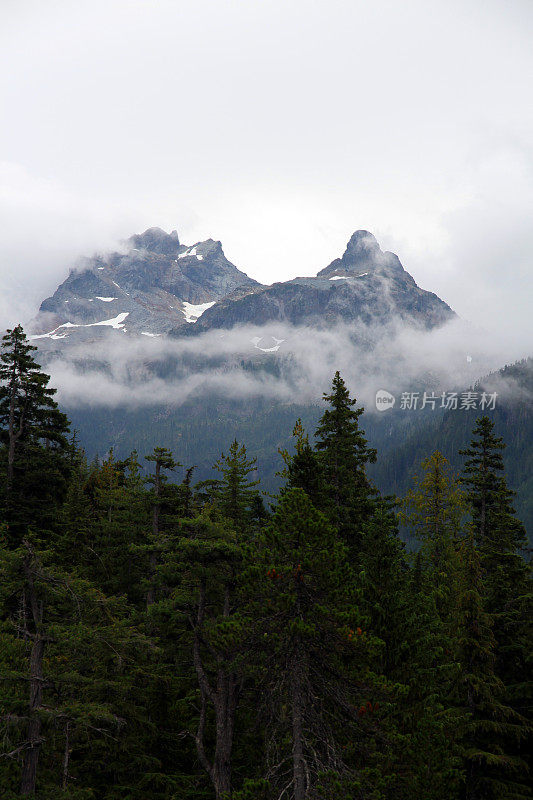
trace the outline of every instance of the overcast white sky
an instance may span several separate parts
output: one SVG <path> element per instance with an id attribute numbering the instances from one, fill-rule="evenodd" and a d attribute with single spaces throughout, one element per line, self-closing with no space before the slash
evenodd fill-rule
<path id="1" fill-rule="evenodd" d="M 206 237 L 221 238 L 227 257 L 258 280 L 269 282 L 316 271 L 342 252 L 352 231 L 363 227 L 375 233 L 384 248 L 394 250 L 421 286 L 435 291 L 465 317 L 500 334 L 504 328 L 532 344 L 531 307 L 533 260 L 533 2 L 527 0 L 116 0 L 0 0 L 0 322 L 2 327 L 33 315 L 41 299 L 52 292 L 79 255 L 90 254 L 151 225 L 177 230 L 186 244 Z"/>

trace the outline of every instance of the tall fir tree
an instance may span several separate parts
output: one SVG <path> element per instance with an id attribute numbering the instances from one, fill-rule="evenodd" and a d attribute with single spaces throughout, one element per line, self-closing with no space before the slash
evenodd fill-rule
<path id="1" fill-rule="evenodd" d="M 516 744 L 515 757 L 527 759 L 531 769 L 532 725 L 531 697 L 533 693 L 531 674 L 533 643 L 531 620 L 533 616 L 533 591 L 530 566 L 523 557 L 526 541 L 524 527 L 516 517 L 512 502 L 514 494 L 507 486 L 503 459 L 504 441 L 495 434 L 494 423 L 486 415 L 477 420 L 470 446 L 461 453 L 466 457 L 463 478 L 472 512 L 472 530 L 479 553 L 483 585 L 484 608 L 491 614 L 493 632 L 495 639 L 495 673 L 504 686 L 504 699 L 522 718 L 522 724 L 529 729 L 529 738 Z"/>
<path id="2" fill-rule="evenodd" d="M 128 714 L 123 699 L 130 676 L 124 666 L 144 645 L 143 637 L 136 633 L 123 602 L 107 598 L 90 583 L 57 565 L 54 549 L 45 549 L 42 542 L 34 536 L 15 548 L 0 546 L 0 724 L 2 728 L 2 751 L 0 761 L 0 784 L 8 797 L 72 798 L 85 800 L 91 787 L 83 757 L 88 741 L 96 751 L 98 739 L 111 741 L 118 737 Z"/>
<path id="3" fill-rule="evenodd" d="M 66 489 L 69 467 L 68 421 L 53 398 L 56 391 L 48 386 L 49 376 L 42 372 L 33 355 L 36 348 L 29 343 L 22 327 L 18 325 L 3 336 L 0 354 L 0 466 L 5 478 L 0 485 L 0 509 L 9 527 L 9 539 L 15 547 L 20 543 L 29 526 L 35 525 L 44 530 L 54 527 L 56 506 Z"/>
<path id="4" fill-rule="evenodd" d="M 496 673 L 496 645 L 491 616 L 484 608 L 484 588 L 480 558 L 471 533 L 463 541 L 461 551 L 462 577 L 459 598 L 457 652 L 461 666 L 457 689 L 457 700 L 467 714 L 460 742 L 460 748 L 465 768 L 460 800 L 523 800 L 530 796 L 526 774 L 527 766 L 517 751 L 516 743 L 527 733 L 527 722 L 506 703 L 504 684 Z"/>
<path id="5" fill-rule="evenodd" d="M 375 741 L 380 738 L 379 706 L 386 690 L 372 669 L 379 643 L 367 629 L 366 619 L 359 608 L 360 594 L 348 560 L 346 547 L 324 515 L 315 509 L 302 488 L 291 488 L 282 494 L 276 511 L 265 532 L 259 560 L 251 567 L 256 606 L 255 623 L 264 656 L 262 712 L 266 728 L 266 777 L 271 782 L 274 798 L 285 793 L 296 800 L 319 797 L 371 795 L 376 786 Z"/>
<path id="6" fill-rule="evenodd" d="M 278 449 L 286 467 L 278 474 L 286 480 L 286 488 L 300 488 L 305 492 L 315 507 L 319 508 L 324 505 L 322 467 L 317 452 L 312 448 L 300 418 L 296 422 L 293 429 L 294 453 L 289 453 L 288 449 Z"/>
<path id="7" fill-rule="evenodd" d="M 203 491 L 203 499 L 213 504 L 218 514 L 230 521 L 235 529 L 242 532 L 251 526 L 252 521 L 257 514 L 257 504 L 259 479 L 249 479 L 256 474 L 256 458 L 249 459 L 247 454 L 246 447 L 234 440 L 231 444 L 227 454 L 223 453 L 213 467 L 222 477 L 205 481 L 198 486 Z"/>
<path id="8" fill-rule="evenodd" d="M 413 478 L 413 484 L 400 503 L 400 519 L 407 528 L 411 536 L 416 538 L 421 544 L 421 556 L 425 561 L 431 575 L 430 580 L 441 618 L 445 624 L 449 624 L 454 612 L 454 604 L 457 593 L 458 545 L 463 535 L 468 506 L 466 494 L 461 485 L 458 477 L 454 475 L 448 461 L 438 450 L 422 461 L 422 473 Z"/>
<path id="9" fill-rule="evenodd" d="M 362 607 L 369 619 L 370 629 L 382 642 L 379 666 L 391 687 L 385 722 L 388 742 L 381 768 L 388 780 L 386 797 L 408 800 L 413 797 L 423 797 L 427 800 L 448 800 L 457 786 L 458 768 L 457 759 L 450 746 L 457 723 L 457 712 L 449 700 L 450 688 L 458 673 L 453 663 L 450 624 L 443 623 L 438 610 L 438 592 L 434 590 L 434 565 L 419 555 L 412 570 L 400 537 L 392 499 L 385 498 L 376 503 L 375 512 L 365 525 L 361 553 Z M 441 557 L 440 569 L 445 573 L 444 552 Z"/>
<path id="10" fill-rule="evenodd" d="M 167 480 L 162 470 L 173 470 L 182 465 L 175 462 L 171 452 L 165 447 L 156 447 L 150 455 L 146 456 L 146 460 L 154 464 L 154 472 L 148 479 L 153 488 L 151 494 L 152 516 L 152 530 L 150 540 L 148 588 L 146 598 L 147 609 L 154 603 L 156 590 L 155 581 L 155 576 L 158 560 L 158 552 L 162 549 L 161 536 L 161 518 L 163 495 Z"/>
<path id="11" fill-rule="evenodd" d="M 363 431 L 359 425 L 359 420 L 364 411 L 364 408 L 354 408 L 357 401 L 351 398 L 345 383 L 337 370 L 333 379 L 331 393 L 324 395 L 324 400 L 331 406 L 322 415 L 315 433 L 319 464 L 323 472 L 323 491 L 324 503 L 323 508 L 348 546 L 352 558 L 357 558 L 361 539 L 361 525 L 370 516 L 372 509 L 372 498 L 376 494 L 366 474 L 366 464 L 376 461 L 376 451 L 369 447 Z"/>
<path id="12" fill-rule="evenodd" d="M 244 678 L 243 654 L 248 628 L 244 610 L 240 576 L 243 558 L 242 536 L 230 527 L 227 520 L 212 520 L 212 509 L 206 508 L 197 517 L 182 519 L 177 545 L 164 552 L 159 572 L 169 590 L 169 597 L 161 597 L 152 613 L 157 617 L 160 636 L 168 638 L 171 653 L 176 630 L 182 631 L 180 640 L 181 652 L 174 655 L 183 675 L 191 668 L 196 676 L 196 688 L 191 681 L 188 691 L 193 707 L 198 707 L 197 720 L 189 722 L 188 731 L 195 746 L 198 762 L 210 781 L 216 800 L 223 800 L 230 795 L 233 787 L 232 772 L 236 717 Z"/>

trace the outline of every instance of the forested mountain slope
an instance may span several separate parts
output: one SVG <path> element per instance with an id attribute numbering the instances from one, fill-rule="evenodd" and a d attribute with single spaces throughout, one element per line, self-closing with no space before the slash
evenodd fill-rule
<path id="1" fill-rule="evenodd" d="M 401 519 L 419 552 L 409 555 L 400 539 L 394 505 L 374 489 L 367 472 L 378 454 L 363 430 L 371 427 L 337 370 L 321 404 L 315 438 L 296 425 L 281 459 L 280 491 L 266 503 L 259 491 L 261 470 L 243 443 L 230 441 L 200 486 L 165 445 L 119 460 L 112 454 L 88 463 L 74 438 L 20 325 L 3 336 L 0 353 L 0 786 L 6 800 L 120 800 L 338 800 L 345 797 L 366 800 L 460 800 L 477 797 L 529 800 L 531 581 L 523 553 L 524 529 L 512 510 L 498 433 L 488 416 L 478 417 L 470 438 L 463 483 L 458 484 L 444 455 L 425 453 L 421 477 L 400 507 Z"/>
<path id="2" fill-rule="evenodd" d="M 185 466 L 197 465 L 197 480 L 207 478 L 219 452 L 226 449 L 232 438 L 245 442 L 250 453 L 257 457 L 262 489 L 272 491 L 280 484 L 276 474 L 282 465 L 276 450 L 287 447 L 296 418 L 300 417 L 307 431 L 312 435 L 322 410 L 321 405 L 282 404 L 256 399 L 238 402 L 212 396 L 184 404 L 178 409 L 169 406 L 134 410 L 105 408 L 86 411 L 69 410 L 70 417 L 90 457 L 104 454 L 113 446 L 118 457 L 124 458 L 136 447 L 147 452 L 156 444 L 164 442 Z M 476 416 L 475 410 L 412 412 L 396 408 L 379 415 L 370 407 L 364 417 L 365 432 L 372 446 L 377 447 L 379 455 L 377 463 L 369 466 L 369 473 L 382 492 L 403 495 L 413 475 L 428 452 L 439 449 L 458 470 L 463 462 L 457 452 L 469 441 Z M 494 410 L 486 410 L 507 445 L 504 456 L 510 486 L 517 492 L 516 508 L 530 535 L 533 530 L 533 409 L 531 398 L 533 394 L 532 358 L 504 368 L 481 382 L 478 391 L 500 391 Z"/>
<path id="3" fill-rule="evenodd" d="M 484 411 L 494 422 L 498 433 L 507 444 L 503 455 L 510 487 L 517 492 L 516 505 L 518 514 L 526 526 L 531 541 L 533 541 L 533 358 L 510 365 L 480 381 L 474 388 L 480 391 L 500 391 L 494 410 Z M 412 475 L 420 469 L 420 463 L 428 451 L 439 449 L 455 468 L 460 469 L 463 460 L 458 451 L 464 448 L 470 439 L 474 416 L 472 410 L 447 410 L 441 415 L 429 415 L 421 428 L 396 441 L 395 446 L 385 453 L 374 469 L 374 477 L 381 490 L 401 495 L 405 493 Z"/>

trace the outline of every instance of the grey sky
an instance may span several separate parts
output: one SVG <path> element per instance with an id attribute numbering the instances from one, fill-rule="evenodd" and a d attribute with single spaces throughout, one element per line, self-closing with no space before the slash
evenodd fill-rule
<path id="1" fill-rule="evenodd" d="M 1 0 L 0 11 L 0 322 L 3 326 L 32 315 L 38 302 L 55 288 L 77 256 L 112 246 L 114 242 L 151 225 L 177 229 L 186 243 L 210 236 L 222 240 L 227 257 L 264 283 L 316 271 L 341 253 L 353 229 L 366 228 L 375 233 L 383 247 L 394 250 L 418 282 L 447 300 L 461 316 L 500 332 L 505 326 L 520 338 L 531 337 L 531 278 L 533 270 L 533 102 L 533 4 L 528 0 L 371 0 L 46 0 Z"/>

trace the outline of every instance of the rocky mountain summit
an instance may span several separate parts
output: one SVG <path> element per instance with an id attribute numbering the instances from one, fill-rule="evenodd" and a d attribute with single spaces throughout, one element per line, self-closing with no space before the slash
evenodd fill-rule
<path id="1" fill-rule="evenodd" d="M 330 327 L 340 322 L 349 324 L 384 325 L 396 319 L 423 329 L 438 326 L 454 316 L 454 312 L 434 294 L 419 288 L 395 254 L 382 251 L 374 236 L 367 231 L 356 231 L 349 240 L 345 252 L 313 277 L 301 277 L 264 287 L 240 270 L 226 258 L 220 242 L 211 239 L 188 246 L 180 243 L 177 231 L 167 233 L 158 228 L 151 228 L 125 241 L 124 251 L 87 258 L 73 270 L 52 296 L 42 302 L 32 336 L 47 350 L 55 341 L 54 350 L 72 342 L 92 341 L 114 330 L 129 336 L 195 335 L 211 329 L 226 329 L 245 324 L 257 326 L 277 322 L 321 328 Z"/>
<path id="2" fill-rule="evenodd" d="M 36 339 L 47 340 L 69 339 L 77 341 L 91 339 L 109 329 L 137 335 L 158 336 L 182 325 L 195 322 L 206 309 L 238 287 L 253 287 L 259 284 L 234 266 L 225 256 L 220 242 L 211 239 L 188 246 L 181 244 L 176 230 L 169 234 L 158 228 L 150 228 L 142 234 L 132 236 L 125 244 L 124 251 L 85 259 L 73 270 L 52 296 L 42 302 L 34 327 Z"/>
<path id="3" fill-rule="evenodd" d="M 247 286 L 213 304 L 191 328 L 173 330 L 174 335 L 195 335 L 203 331 L 216 328 L 226 329 L 245 323 L 260 325 L 276 321 L 322 328 L 341 322 L 349 324 L 361 322 L 365 325 L 383 325 L 396 320 L 424 329 L 438 326 L 455 316 L 450 307 L 433 293 L 421 289 L 405 270 L 396 254 L 382 251 L 374 236 L 367 231 L 359 230 L 352 235 L 342 256 L 334 260 L 314 277 L 301 277 L 267 286 Z"/>

